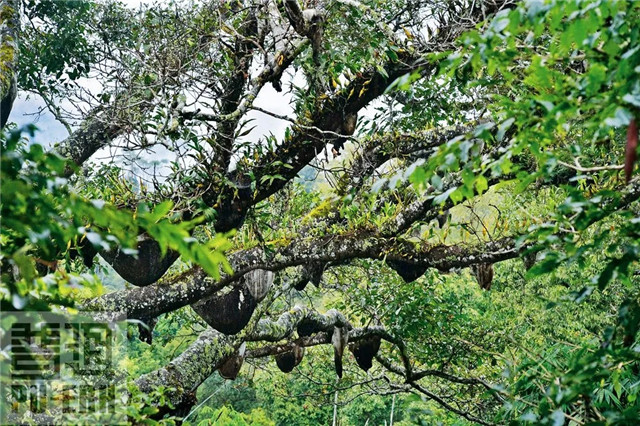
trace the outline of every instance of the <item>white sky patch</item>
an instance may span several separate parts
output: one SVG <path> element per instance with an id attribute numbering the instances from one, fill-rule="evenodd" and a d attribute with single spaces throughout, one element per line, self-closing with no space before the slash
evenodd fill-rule
<path id="1" fill-rule="evenodd" d="M 299 86 L 304 86 L 305 80 L 301 73 L 296 73 L 293 77 L 289 71 L 283 77 L 282 82 L 283 92 L 277 92 L 273 87 L 271 83 L 267 83 L 262 89 L 254 102 L 254 106 L 268 111 L 274 114 L 288 117 L 292 119 L 296 119 L 292 105 L 293 96 L 290 90 L 292 84 Z M 271 116 L 261 111 L 252 110 L 247 113 L 246 117 L 255 120 L 251 125 L 256 125 L 256 128 L 246 136 L 246 139 L 255 142 L 260 138 L 270 134 L 274 135 L 278 141 L 282 141 L 287 127 L 291 126 L 291 122 Z"/>
<path id="2" fill-rule="evenodd" d="M 148 0 L 121 0 L 123 4 L 124 4 L 128 7 L 133 8 L 135 9 L 140 7 L 142 5 L 147 5 L 152 3 L 152 1 Z"/>
<path id="3" fill-rule="evenodd" d="M 19 92 L 12 109 L 9 119 L 10 122 L 15 122 L 20 127 L 29 124 L 36 124 L 38 131 L 32 141 L 40 144 L 46 147 L 51 147 L 55 142 L 59 142 L 67 137 L 68 133 L 64 126 L 59 122 L 55 118 L 46 108 L 45 102 L 39 96 L 32 94 L 27 95 L 23 92 Z M 37 115 L 38 111 L 44 109 L 40 115 Z"/>

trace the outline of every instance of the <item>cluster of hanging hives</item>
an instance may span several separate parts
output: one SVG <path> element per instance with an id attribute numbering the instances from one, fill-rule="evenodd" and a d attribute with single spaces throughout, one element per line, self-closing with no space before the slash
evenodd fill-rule
<path id="1" fill-rule="evenodd" d="M 334 363 L 337 376 L 343 378 L 343 368 L 342 361 L 346 346 L 352 352 L 359 367 L 366 372 L 372 367 L 373 359 L 380 349 L 381 338 L 377 336 L 369 336 L 354 342 L 348 342 L 348 327 L 333 327 L 332 336 L 332 343 L 334 350 Z M 299 341 L 295 341 L 285 350 L 275 355 L 275 361 L 278 368 L 285 373 L 289 373 L 304 360 L 305 349 Z M 231 356 L 227 358 L 219 368 L 219 375 L 226 379 L 235 380 L 244 362 L 246 347 L 244 342 Z M 311 319 L 305 319 L 297 326 L 297 331 L 300 338 L 307 337 L 317 333 L 326 331 L 323 325 Z"/>
<path id="2" fill-rule="evenodd" d="M 232 288 L 228 293 L 218 294 L 193 304 L 193 309 L 213 328 L 227 335 L 234 335 L 241 331 L 248 323 L 258 303 L 264 299 L 273 283 L 274 275 L 271 271 L 257 269 L 245 274 L 241 284 Z M 363 339 L 349 344 L 349 338 L 348 327 L 331 327 L 328 331 L 324 325 L 312 319 L 304 319 L 296 326 L 299 338 L 308 337 L 321 332 L 332 332 L 332 343 L 334 350 L 334 362 L 337 376 L 342 377 L 343 373 L 342 361 L 345 348 L 349 348 L 354 355 L 358 364 L 363 370 L 368 371 L 372 365 L 372 361 L 380 348 L 380 338 L 375 336 Z M 276 364 L 282 372 L 288 373 L 298 366 L 304 357 L 305 349 L 301 344 L 296 342 L 285 351 L 275 355 Z M 226 379 L 235 379 L 244 361 L 245 351 L 244 344 L 219 367 L 219 374 Z M 310 282 L 317 286 L 321 279 L 323 266 L 314 264 L 303 269 L 303 280 L 305 285 Z M 298 287 L 304 287 L 298 283 Z"/>
<path id="3" fill-rule="evenodd" d="M 415 264 L 402 260 L 396 260 L 388 259 L 386 262 L 388 266 L 392 269 L 407 283 L 413 282 L 426 273 L 427 267 Z M 481 263 L 472 266 L 471 271 L 480 286 L 484 290 L 490 290 L 494 276 L 493 263 Z"/>
<path id="4" fill-rule="evenodd" d="M 371 336 L 360 339 L 354 342 L 349 342 L 349 330 L 348 326 L 340 327 L 333 326 L 331 341 L 334 351 L 334 363 L 336 374 L 341 379 L 343 375 L 343 359 L 344 351 L 347 346 L 353 354 L 359 367 L 366 372 L 371 368 L 373 359 L 378 352 L 380 347 L 381 340 L 379 336 Z M 287 373 L 300 363 L 304 354 L 304 348 L 295 343 L 292 349 L 276 356 L 276 362 L 280 370 Z M 321 324 L 311 319 L 306 318 L 301 321 L 297 327 L 297 333 L 301 338 L 308 337 L 320 332 L 328 332 L 332 330 L 325 330 Z"/>
<path id="5" fill-rule="evenodd" d="M 216 294 L 192 304 L 192 308 L 214 329 L 227 335 L 235 335 L 245 328 L 259 303 L 266 297 L 274 281 L 274 273 L 268 270 L 256 269 L 244 275 L 241 282 L 223 294 Z M 349 327 L 332 327 L 327 330 L 322 324 L 310 319 L 305 319 L 296 327 L 300 338 L 308 337 L 321 332 L 331 333 L 331 340 L 334 350 L 334 363 L 337 376 L 342 378 L 343 374 L 342 358 L 346 347 L 352 352 L 359 367 L 365 371 L 371 369 L 373 359 L 379 350 L 381 342 L 380 337 L 374 336 L 367 337 L 354 342 L 349 342 Z M 288 349 L 275 355 L 276 364 L 282 372 L 288 373 L 301 363 L 306 349 L 298 342 L 293 343 Z M 402 260 L 387 259 L 387 264 L 406 282 L 413 282 L 426 273 L 427 267 Z M 244 361 L 246 347 L 243 343 L 219 368 L 220 375 L 226 379 L 235 379 Z M 300 279 L 292 285 L 297 290 L 302 291 L 309 282 L 319 286 L 324 270 L 324 264 L 316 263 L 303 266 Z M 474 265 L 471 269 L 481 288 L 489 291 L 493 278 L 493 265 L 489 263 Z M 146 321 L 150 327 L 141 330 L 141 338 L 150 344 L 154 321 Z"/>
<path id="6" fill-rule="evenodd" d="M 266 295 L 273 282 L 273 273 L 265 270 L 255 270 L 245 275 L 243 283 L 222 295 L 216 295 L 193 304 L 194 310 L 204 318 L 210 326 L 225 334 L 236 334 L 247 325 L 256 306 Z M 342 378 L 344 349 L 348 347 L 353 354 L 359 367 L 365 371 L 371 369 L 373 359 L 380 349 L 381 339 L 377 336 L 371 336 L 349 343 L 349 330 L 347 326 L 326 328 L 323 324 L 311 318 L 306 318 L 297 325 L 297 333 L 301 339 L 288 346 L 287 349 L 275 355 L 276 366 L 284 373 L 289 373 L 302 362 L 306 350 L 301 344 L 303 338 L 322 332 L 331 333 L 331 340 L 334 350 L 334 363 L 337 376 Z M 398 273 L 405 282 L 413 282 L 424 274 L 428 268 L 402 260 L 394 260 L 388 259 L 387 264 Z M 227 379 L 235 379 L 244 361 L 245 346 L 244 344 L 222 364 L 219 370 L 221 376 Z M 300 279 L 292 285 L 301 292 L 310 281 L 318 287 L 325 267 L 321 264 L 311 264 L 303 267 Z M 482 288 L 489 291 L 493 278 L 493 265 L 488 262 L 471 267 L 473 274 Z"/>
<path id="7" fill-rule="evenodd" d="M 227 335 L 235 335 L 245 328 L 257 306 L 267 295 L 274 281 L 274 273 L 268 270 L 256 269 L 245 274 L 239 284 L 223 294 L 217 294 L 199 301 L 191 305 L 195 312 L 201 316 L 212 328 Z M 329 327 L 313 319 L 304 319 L 297 325 L 297 333 L 301 339 L 322 332 L 331 333 L 331 339 L 334 350 L 334 361 L 336 373 L 341 379 L 343 372 L 342 363 L 345 347 L 353 353 L 359 367 L 367 372 L 372 366 L 372 362 L 380 347 L 381 339 L 375 335 L 350 343 L 348 327 Z M 276 364 L 282 372 L 288 373 L 301 363 L 306 349 L 297 341 L 284 351 L 275 355 Z M 232 380 L 236 378 L 243 364 L 247 345 L 243 343 L 232 355 L 227 358 L 219 368 L 219 373 L 223 378 Z M 324 268 L 323 263 L 304 265 L 300 279 L 292 286 L 301 292 L 309 282 L 319 287 Z M 153 328 L 157 319 L 143 319 L 140 328 L 140 339 L 151 345 Z M 138 282 L 139 286 L 147 284 Z"/>

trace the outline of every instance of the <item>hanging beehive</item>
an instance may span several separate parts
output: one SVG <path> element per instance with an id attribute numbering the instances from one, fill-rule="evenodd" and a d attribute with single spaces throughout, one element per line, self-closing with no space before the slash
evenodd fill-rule
<path id="1" fill-rule="evenodd" d="M 291 372 L 302 361 L 304 354 L 304 347 L 297 344 L 294 344 L 293 348 L 289 351 L 279 354 L 275 356 L 276 363 L 278 367 L 282 372 L 287 373 Z"/>
<path id="2" fill-rule="evenodd" d="M 372 360 L 378 352 L 381 344 L 381 339 L 377 336 L 370 336 L 350 344 L 348 349 L 353 353 L 358 365 L 362 370 L 367 371 L 372 367 Z"/>
<path id="3" fill-rule="evenodd" d="M 242 366 L 243 365 L 246 347 L 246 343 L 243 342 L 236 352 L 230 357 L 220 366 L 218 371 L 220 376 L 225 379 L 231 380 L 235 380 Z"/>

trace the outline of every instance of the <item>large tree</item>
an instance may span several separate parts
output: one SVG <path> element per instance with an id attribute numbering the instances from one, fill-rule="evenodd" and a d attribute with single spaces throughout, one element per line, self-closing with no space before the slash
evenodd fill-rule
<path id="1" fill-rule="evenodd" d="M 384 373 L 376 379 L 379 393 L 415 392 L 473 423 L 491 424 L 499 407 L 514 396 L 472 362 L 429 362 L 428 356 L 441 343 L 420 337 L 420 331 L 449 333 L 443 323 L 415 327 L 397 314 L 403 305 L 416 310 L 430 306 L 420 289 L 452 273 L 474 278 L 483 290 L 491 290 L 495 264 L 521 257 L 532 276 L 591 259 L 603 263 L 576 299 L 616 278 L 630 283 L 639 254 L 637 211 L 640 182 L 633 174 L 637 135 L 635 119 L 640 100 L 637 6 L 632 2 L 577 1 L 516 4 L 510 0 L 356 1 L 204 1 L 162 3 L 132 11 L 116 3 L 1 1 L 2 35 L 0 94 L 4 127 L 18 86 L 20 93 L 37 95 L 70 134 L 49 153 L 69 161 L 54 173 L 68 178 L 84 209 L 72 219 L 85 227 L 71 227 L 43 253 L 33 247 L 29 253 L 39 275 L 81 269 L 76 254 L 91 268 L 97 255 L 133 286 L 77 302 L 86 311 L 117 312 L 152 327 L 158 316 L 191 308 L 209 325 L 192 344 L 166 365 L 134 380 L 142 392 L 151 393 L 158 385 L 170 385 L 169 404 L 156 414 L 185 413 L 194 404 L 193 393 L 215 371 L 235 377 L 243 359 L 274 357 L 288 369 L 299 362 L 304 346 L 334 345 L 337 376 L 343 377 L 343 352 L 349 343 L 360 367 L 369 368 L 373 356 Z M 629 291 L 617 322 L 620 332 L 601 339 L 601 353 L 583 356 L 580 372 L 569 373 L 571 392 L 530 401 L 540 418 L 601 420 L 602 414 L 589 407 L 590 389 L 576 378 L 591 366 L 600 374 L 615 360 L 631 367 L 638 314 L 637 292 Z M 456 344 L 438 347 L 441 358 L 462 359 L 483 345 L 461 335 Z M 18 243 L 14 252 L 4 253 L 3 279 L 27 283 L 35 277 L 10 270 L 25 255 Z M 318 294 L 338 291 L 341 309 L 326 311 Z M 135 226 L 123 230 L 124 211 L 135 211 Z M 633 419 L 635 403 L 629 400 L 618 415 Z M 397 277 L 407 284 L 378 289 L 374 286 Z M 150 155 L 170 160 L 162 167 L 149 161 Z M 287 125 L 283 134 L 271 134 L 277 123 Z M 109 204 L 95 212 L 96 198 Z M 3 216 L 10 215 L 11 204 L 3 203 Z M 316 296 L 304 298 L 312 282 Z M 16 283 L 14 293 L 30 294 Z M 151 342 L 148 328 L 140 336 Z"/>

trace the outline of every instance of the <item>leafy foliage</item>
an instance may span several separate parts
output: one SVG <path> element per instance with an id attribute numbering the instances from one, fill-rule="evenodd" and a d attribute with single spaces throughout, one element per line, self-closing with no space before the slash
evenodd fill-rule
<path id="1" fill-rule="evenodd" d="M 94 68 L 107 51 L 124 64 L 117 72 L 105 72 L 100 103 L 128 102 L 127 149 L 143 151 L 160 145 L 175 157 L 166 180 L 151 187 L 128 177 L 118 164 L 101 165 L 89 178 L 66 179 L 70 163 L 11 132 L 2 135 L 2 309 L 18 310 L 50 309 L 102 293 L 99 281 L 122 287 L 106 267 L 97 279 L 71 255 L 84 246 L 135 254 L 138 234 L 147 233 L 163 250 L 179 252 L 178 271 L 196 264 L 215 280 L 232 271 L 225 252 L 265 263 L 287 259 L 254 317 L 273 320 L 299 303 L 323 311 L 336 307 L 356 329 L 384 328 L 385 341 L 371 371 L 358 372 L 353 356 L 347 351 L 345 378 L 335 380 L 330 346 L 307 347 L 304 361 L 288 376 L 280 373 L 271 359 L 259 353 L 287 342 L 249 341 L 243 372 L 235 382 L 225 382 L 214 373 L 197 389 L 198 402 L 182 414 L 186 424 L 329 424 L 335 417 L 343 424 L 431 424 L 633 424 L 639 417 L 639 348 L 640 180 L 621 174 L 630 157 L 623 142 L 640 116 L 640 3 L 632 1 L 576 0 L 526 1 L 503 11 L 458 38 L 457 28 L 421 28 L 422 22 L 453 20 L 458 2 L 436 2 L 423 9 L 418 1 L 333 1 L 326 11 L 322 44 L 291 59 L 293 69 L 307 77 L 307 86 L 299 87 L 296 75 L 289 82 L 294 119 L 271 113 L 293 123 L 280 139 L 272 133 L 253 141 L 252 119 L 244 116 L 258 93 L 239 93 L 282 81 L 257 78 L 247 59 L 260 50 L 266 67 L 284 62 L 279 38 L 270 39 L 254 19 L 285 14 L 279 2 L 274 9 L 242 8 L 243 2 L 223 2 L 213 7 L 181 9 L 173 2 L 132 12 L 121 6 L 82 2 L 27 2 L 24 10 L 46 30 L 59 29 L 59 38 L 33 27 L 24 33 L 22 87 L 61 97 Z M 150 345 L 139 341 L 131 325 L 127 358 L 119 367 L 130 380 L 160 370 L 193 344 L 206 325 L 188 306 L 160 316 Z M 332 109 L 362 103 L 376 84 L 384 85 L 377 102 L 359 118 L 359 132 L 340 158 L 317 153 L 317 141 L 336 136 L 334 124 L 346 112 Z M 175 421 L 171 400 L 180 386 L 162 385 L 149 394 L 134 391 L 126 410 L 132 422 Z M 414 280 L 401 281 L 394 255 L 419 263 L 414 254 L 431 255 L 438 250 L 451 250 L 450 264 L 476 266 L 493 255 L 491 291 L 480 289 L 472 270 L 455 267 L 439 268 L 435 255 Z M 347 244 L 360 237 L 364 245 L 333 259 L 322 248 L 336 241 Z M 435 146 L 420 146 L 426 133 L 451 126 L 457 131 Z M 235 233 L 216 232 L 215 220 L 239 211 Z M 320 262 L 321 278 L 299 291 L 296 279 Z M 199 91 L 212 97 L 193 101 L 201 108 L 224 111 L 223 118 L 184 108 Z M 390 233 L 417 206 L 429 205 L 429 213 Z M 417 65 L 391 83 L 388 71 L 406 60 Z M 311 165 L 295 174 L 295 160 L 314 151 Z M 311 241 L 304 263 L 294 261 L 296 250 Z M 382 252 L 369 246 L 383 240 L 396 244 Z M 373 165 L 368 174 L 350 173 Z M 255 319 L 238 339 L 250 334 Z M 511 253 L 498 243 L 515 245 Z M 129 92 L 117 90 L 126 80 Z"/>
<path id="2" fill-rule="evenodd" d="M 228 272 L 230 267 L 223 253 L 229 246 L 226 237 L 219 235 L 203 244 L 191 237 L 190 232 L 201 219 L 188 222 L 173 223 L 168 216 L 173 205 L 168 201 L 152 209 L 142 203 L 134 212 L 117 208 L 97 199 L 87 200 L 68 186 L 65 171 L 71 165 L 54 153 L 48 153 L 38 144 L 26 145 L 18 129 L 5 136 L 2 141 L 2 243 L 2 281 L 8 286 L 3 288 L 2 300 L 3 308 L 9 310 L 43 309 L 52 304 L 73 305 L 73 298 L 66 297 L 70 292 L 62 287 L 76 287 L 83 283 L 92 284 L 93 280 L 84 276 L 68 275 L 65 270 L 72 272 L 70 250 L 86 241 L 98 250 L 108 250 L 120 246 L 125 254 L 136 255 L 136 237 L 142 229 L 152 235 L 164 251 L 171 249 L 178 251 L 186 260 L 193 260 L 213 276 L 219 276 L 220 265 Z M 55 273 L 53 279 L 42 278 L 38 269 Z M 57 263 L 62 257 L 66 258 L 65 267 Z M 36 128 L 30 127 L 26 130 L 32 135 Z"/>

